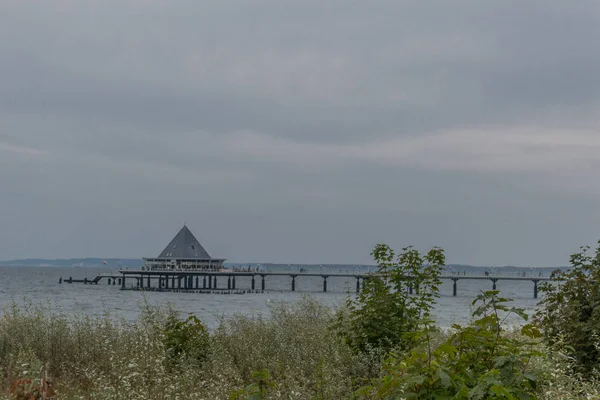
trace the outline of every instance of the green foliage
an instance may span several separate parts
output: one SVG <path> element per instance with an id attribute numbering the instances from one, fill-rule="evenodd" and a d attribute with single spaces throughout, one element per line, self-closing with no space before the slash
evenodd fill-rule
<path id="1" fill-rule="evenodd" d="M 544 332 L 544 337 L 549 346 L 553 347 L 559 337 L 564 341 L 566 354 L 574 358 L 579 372 L 589 376 L 599 365 L 600 359 L 599 339 L 600 335 L 600 241 L 595 251 L 592 255 L 589 246 L 583 246 L 579 252 L 571 255 L 570 260 L 572 267 L 567 271 L 556 270 L 552 275 L 552 282 L 541 284 L 541 291 L 546 295 L 541 304 L 543 308 L 537 314 Z"/>
<path id="2" fill-rule="evenodd" d="M 253 372 L 251 378 L 251 384 L 235 392 L 230 396 L 230 400 L 264 400 L 267 396 L 269 389 L 276 387 L 268 371 L 264 369 Z"/>
<path id="3" fill-rule="evenodd" d="M 350 311 L 346 316 L 347 320 L 342 320 L 344 315 L 340 314 L 340 325 L 345 327 L 341 331 L 347 342 L 356 349 L 363 352 L 373 349 L 381 349 L 384 353 L 396 347 L 404 349 L 409 348 L 412 342 L 411 335 L 418 331 L 420 324 L 429 317 L 439 292 L 441 270 L 445 262 L 445 257 L 442 249 L 435 247 L 423 256 L 413 247 L 404 248 L 402 253 L 396 257 L 392 248 L 380 243 L 371 253 L 379 267 L 377 273 L 364 278 L 362 290 L 354 300 L 348 298 L 347 305 Z M 411 285 L 415 294 L 409 296 L 408 292 Z"/>
<path id="4" fill-rule="evenodd" d="M 198 364 L 206 359 L 209 347 L 209 335 L 207 329 L 196 316 L 190 316 L 185 320 L 180 320 L 175 314 L 170 314 L 163 330 L 163 341 L 167 355 L 167 361 L 171 367 L 179 364 L 183 361 Z"/>
<path id="5" fill-rule="evenodd" d="M 572 372 L 573 358 L 567 355 L 568 348 L 559 338 L 551 348 L 540 342 L 537 347 L 547 355 L 526 360 L 537 333 L 533 327 L 526 327 L 522 334 L 502 329 L 497 343 L 493 314 L 479 329 L 475 323 L 463 328 L 457 326 L 449 333 L 442 332 L 422 322 L 413 338 L 421 345 L 412 351 L 393 352 L 384 362 L 368 353 L 356 353 L 330 328 L 336 316 L 329 307 L 308 297 L 298 302 L 274 304 L 268 317 L 236 315 L 225 318 L 209 339 L 207 356 L 200 364 L 192 357 L 181 357 L 176 368 L 168 367 L 172 352 L 165 347 L 163 330 L 173 311 L 149 306 L 141 309 L 140 318 L 135 322 L 121 321 L 113 316 L 89 317 L 68 316 L 53 308 L 42 306 L 11 306 L 0 317 L 0 398 L 13 398 L 8 389 L 37 383 L 46 372 L 58 399 L 91 399 L 114 400 L 227 399 L 238 394 L 239 399 L 260 395 L 265 399 L 355 399 L 361 395 L 374 399 L 389 397 L 448 398 L 448 390 L 458 398 L 483 393 L 472 388 L 475 381 L 487 398 L 499 397 L 505 388 L 514 398 L 536 398 L 522 387 L 537 385 L 540 398 L 546 400 L 600 399 L 600 378 Z M 491 301 L 487 299 L 488 307 L 479 308 L 479 319 L 490 313 Z M 486 382 L 500 382 L 504 388 L 486 386 Z M 487 367 L 500 371 L 500 378 L 494 370 L 487 376 Z M 512 373 L 515 383 L 510 386 L 507 382 Z M 519 395 L 518 390 L 525 391 L 526 395 Z"/>
<path id="6" fill-rule="evenodd" d="M 509 314 L 517 314 L 527 320 L 527 316 L 522 309 L 508 307 L 506 303 L 511 300 L 499 297 L 499 291 L 489 291 L 478 296 L 472 304 L 479 304 L 473 314 L 475 320 L 467 326 L 453 325 L 454 332 L 441 344 L 435 347 L 431 346 L 432 330 L 428 328 L 421 330 L 417 336 L 426 345 L 415 348 L 407 355 L 391 354 L 384 364 L 383 369 L 384 375 L 373 384 L 362 389 L 359 394 L 368 398 L 389 399 L 401 398 L 412 399 L 536 399 L 536 390 L 539 379 L 529 367 L 531 357 L 542 355 L 534 349 L 541 332 L 533 325 L 527 324 L 522 327 L 518 337 L 509 337 L 502 326 Z"/>

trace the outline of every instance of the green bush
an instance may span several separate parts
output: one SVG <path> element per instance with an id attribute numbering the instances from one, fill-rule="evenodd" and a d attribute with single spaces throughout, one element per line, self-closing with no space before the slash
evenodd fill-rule
<path id="1" fill-rule="evenodd" d="M 408 349 L 412 343 L 411 335 L 418 331 L 421 323 L 428 319 L 439 292 L 441 268 L 445 263 L 445 257 L 442 249 L 435 247 L 423 256 L 415 249 L 411 247 L 404 248 L 398 258 L 389 246 L 380 243 L 371 253 L 378 265 L 378 273 L 365 277 L 362 290 L 355 299 L 348 298 L 347 305 L 349 312 L 339 314 L 339 328 L 341 333 L 352 347 L 362 352 L 378 350 L 385 352 L 397 347 Z M 413 296 L 408 293 L 410 286 L 415 290 Z"/>
<path id="2" fill-rule="evenodd" d="M 163 342 L 167 355 L 168 364 L 171 367 L 185 363 L 190 363 L 196 366 L 206 359 L 209 349 L 209 335 L 206 328 L 196 316 L 189 316 L 186 320 L 182 320 L 172 313 L 168 318 L 163 331 Z"/>
<path id="3" fill-rule="evenodd" d="M 529 323 L 521 328 L 520 337 L 510 337 L 502 326 L 508 315 L 515 313 L 526 319 L 523 309 L 509 308 L 505 305 L 508 299 L 498 297 L 499 291 L 488 291 L 477 297 L 473 304 L 479 303 L 472 316 L 477 319 L 467 326 L 454 325 L 452 334 L 438 346 L 432 346 L 431 329 L 424 329 L 416 336 L 425 344 L 414 349 L 407 354 L 400 355 L 392 353 L 383 365 L 383 376 L 370 385 L 360 390 L 359 395 L 369 398 L 386 399 L 497 399 L 536 399 L 536 392 L 539 379 L 529 366 L 531 357 L 543 355 L 535 349 L 540 334 L 537 328 Z"/>
<path id="4" fill-rule="evenodd" d="M 590 246 L 583 246 L 580 252 L 571 255 L 570 260 L 572 267 L 566 271 L 557 270 L 552 275 L 552 282 L 541 284 L 541 291 L 546 295 L 537 314 L 541 323 L 546 341 L 550 348 L 554 347 L 558 338 L 564 341 L 566 354 L 574 358 L 578 372 L 589 376 L 599 366 L 600 360 L 599 340 L 600 336 L 600 241 L 594 253 L 590 255 Z"/>
<path id="5" fill-rule="evenodd" d="M 263 369 L 262 370 L 253 372 L 251 379 L 251 384 L 237 391 L 233 392 L 230 396 L 231 400 L 264 400 L 268 394 L 269 390 L 276 386 L 267 370 Z"/>

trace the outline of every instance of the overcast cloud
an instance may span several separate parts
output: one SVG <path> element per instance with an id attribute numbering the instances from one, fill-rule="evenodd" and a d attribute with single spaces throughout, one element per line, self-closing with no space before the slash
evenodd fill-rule
<path id="1" fill-rule="evenodd" d="M 398 248 L 412 244 L 423 250 L 435 245 L 445 247 L 449 262 L 489 265 L 549 266 L 566 264 L 570 253 L 600 238 L 600 3 L 591 0 L 489 1 L 214 0 L 152 0 L 54 1 L 3 0 L 0 4 L 0 258 L 140 257 L 157 255 L 185 221 L 212 255 L 245 262 L 367 263 L 372 246 L 383 241 Z"/>

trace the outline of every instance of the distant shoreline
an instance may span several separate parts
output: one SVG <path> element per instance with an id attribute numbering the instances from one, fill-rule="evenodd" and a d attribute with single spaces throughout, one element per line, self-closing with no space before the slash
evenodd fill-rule
<path id="1" fill-rule="evenodd" d="M 0 261 L 0 267 L 23 267 L 46 268 L 113 268 L 140 268 L 145 262 L 141 259 L 111 258 L 74 258 L 72 259 L 20 259 Z M 376 268 L 376 265 L 353 264 L 310 264 L 288 263 L 270 263 L 224 263 L 226 267 L 238 268 L 259 267 L 266 269 L 297 268 L 301 267 L 312 268 L 329 268 L 333 269 L 348 268 Z M 538 271 L 544 271 L 548 273 L 557 269 L 566 269 L 566 266 L 537 267 L 507 266 L 481 266 L 461 264 L 448 264 L 445 269 L 459 273 L 465 272 L 486 271 L 491 271 L 499 269 L 525 272 L 533 270 Z"/>

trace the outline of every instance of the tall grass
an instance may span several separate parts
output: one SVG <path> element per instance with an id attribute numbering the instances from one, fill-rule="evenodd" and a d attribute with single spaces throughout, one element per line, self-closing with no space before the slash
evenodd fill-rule
<path id="1" fill-rule="evenodd" d="M 68 315 L 47 304 L 10 305 L 0 318 L 0 397 L 11 398 L 10 387 L 15 381 L 30 378 L 33 382 L 45 373 L 49 376 L 59 399 L 242 399 L 261 392 L 268 399 L 352 399 L 359 386 L 380 374 L 380 359 L 375 355 L 357 355 L 339 338 L 334 329 L 334 311 L 315 300 L 307 298 L 297 303 L 272 305 L 269 316 L 252 316 L 236 315 L 222 319 L 210 338 L 203 361 L 198 365 L 182 357 L 175 369 L 169 362 L 169 353 L 164 340 L 165 321 L 173 314 L 173 310 L 142 305 L 139 320 L 128 322 L 108 314 L 98 317 Z M 600 398 L 597 382 L 592 380 L 584 381 L 572 372 L 568 359 L 561 358 L 560 352 L 549 349 L 548 353 L 556 356 L 537 361 L 536 369 L 545 377 L 540 392 L 541 399 L 591 399 Z"/>

